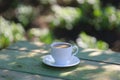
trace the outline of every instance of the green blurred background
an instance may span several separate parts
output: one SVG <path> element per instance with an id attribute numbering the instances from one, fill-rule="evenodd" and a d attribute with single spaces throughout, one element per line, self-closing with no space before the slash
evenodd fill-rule
<path id="1" fill-rule="evenodd" d="M 47 44 L 49 44 L 53 42 L 54 41 L 64 41 L 74 43 L 83 48 L 96 48 L 104 50 L 111 49 L 115 51 L 120 51 L 120 5 L 119 7 L 120 1 L 118 0 L 0 0 L 0 49 L 6 48 L 6 47 L 15 42 L 20 40 L 37 41 L 43 42 Z"/>

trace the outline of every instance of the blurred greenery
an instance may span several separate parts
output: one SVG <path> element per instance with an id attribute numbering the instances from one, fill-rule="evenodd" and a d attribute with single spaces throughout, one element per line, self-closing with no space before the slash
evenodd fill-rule
<path id="1" fill-rule="evenodd" d="M 31 28 L 28 32 L 29 39 L 35 39 L 35 41 L 38 40 L 39 42 L 39 40 L 48 44 L 52 43 L 53 41 L 53 39 L 52 32 L 48 31 L 50 30 L 46 28 L 42 29 L 36 28 Z"/>
<path id="2" fill-rule="evenodd" d="M 96 38 L 88 35 L 84 32 L 81 32 L 78 39 L 77 40 L 78 45 L 83 48 L 96 48 L 104 50 L 107 50 L 109 47 L 107 43 L 103 41 L 99 40 L 96 40 Z"/>
<path id="3" fill-rule="evenodd" d="M 120 19 L 118 15 L 119 13 L 119 9 L 118 11 L 115 7 L 111 6 L 107 6 L 102 12 L 102 10 L 98 12 L 101 13 L 99 15 L 96 13 L 94 13 L 95 19 L 94 17 L 93 24 L 95 25 L 96 29 L 99 29 L 97 30 L 102 29 L 106 29 L 111 30 L 115 28 L 117 28 L 119 31 L 120 20 L 118 19 Z M 96 12 L 96 11 L 95 10 L 95 12 Z M 96 16 L 96 14 L 97 14 L 97 15 Z"/>
<path id="4" fill-rule="evenodd" d="M 20 23 L 24 25 L 22 26 L 27 26 L 32 20 L 32 19 L 35 15 L 33 14 L 35 14 L 33 10 L 35 9 L 31 6 L 23 5 L 18 5 L 17 10 L 17 11 L 16 15 L 17 13 L 16 17 L 18 18 L 19 22 L 22 22 Z"/>
<path id="5" fill-rule="evenodd" d="M 62 7 L 57 5 L 53 5 L 55 6 L 52 6 L 52 9 L 55 14 L 55 18 L 51 21 L 51 23 L 53 27 L 58 26 L 65 28 L 64 27 L 69 30 L 73 29 L 74 25 L 77 23 L 81 16 L 81 12 L 80 8 L 66 7 Z"/>
<path id="6" fill-rule="evenodd" d="M 33 0 L 35 1 L 29 0 L 14 0 L 10 1 L 6 0 L 0 0 L 1 15 L 0 20 L 0 49 L 7 47 L 7 46 L 16 41 L 25 39 L 35 41 L 41 41 L 46 43 L 49 44 L 56 40 L 58 40 L 55 36 L 57 35 L 54 33 L 56 29 L 63 29 L 67 30 L 64 32 L 63 30 L 60 34 L 64 34 L 62 33 L 66 34 L 61 36 L 65 38 L 65 35 L 69 35 L 71 36 L 69 37 L 74 37 L 71 34 L 75 34 L 76 37 L 77 35 L 76 42 L 80 46 L 86 48 L 92 48 L 107 49 L 109 48 L 108 44 L 104 41 L 100 40 L 98 40 L 93 36 L 88 35 L 90 34 L 85 33 L 87 29 L 83 30 L 85 29 L 87 25 L 88 30 L 92 30 L 93 32 L 95 34 L 94 32 L 99 31 L 105 30 L 110 31 L 117 31 L 114 33 L 120 33 L 120 9 L 106 1 L 96 0 Z M 104 2 L 109 4 L 105 5 L 103 4 Z M 63 41 L 63 38 L 58 39 Z M 9 7 L 5 5 L 10 4 Z M 25 36 L 27 33 L 27 37 Z M 70 32 L 70 34 L 69 33 L 66 32 Z"/>
<path id="7" fill-rule="evenodd" d="M 15 42 L 19 40 L 23 40 L 24 38 L 24 34 L 25 32 L 21 24 L 17 24 L 13 22 L 11 22 L 7 20 L 6 20 L 2 17 L 0 17 L 0 49 L 7 47 L 7 46 L 13 42 Z"/>

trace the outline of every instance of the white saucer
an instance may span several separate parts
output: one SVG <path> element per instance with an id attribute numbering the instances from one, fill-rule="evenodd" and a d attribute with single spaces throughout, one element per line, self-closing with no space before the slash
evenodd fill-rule
<path id="1" fill-rule="evenodd" d="M 46 55 L 45 57 L 44 55 L 43 62 L 44 64 L 55 67 L 69 67 L 74 66 L 80 63 L 79 57 L 78 59 L 76 56 L 73 56 L 73 58 L 70 62 L 69 64 L 63 65 L 59 65 L 55 64 L 55 62 L 51 55 Z"/>

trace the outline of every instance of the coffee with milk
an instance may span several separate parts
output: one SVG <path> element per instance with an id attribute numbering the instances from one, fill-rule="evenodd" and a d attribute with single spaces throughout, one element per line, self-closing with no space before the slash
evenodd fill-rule
<path id="1" fill-rule="evenodd" d="M 68 44 L 57 44 L 53 46 L 56 48 L 67 48 L 71 46 Z"/>

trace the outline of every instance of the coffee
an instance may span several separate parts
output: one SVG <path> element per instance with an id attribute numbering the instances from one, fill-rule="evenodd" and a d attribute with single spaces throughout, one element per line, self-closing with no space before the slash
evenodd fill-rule
<path id="1" fill-rule="evenodd" d="M 71 46 L 68 44 L 57 44 L 53 46 L 56 48 L 67 48 Z"/>

